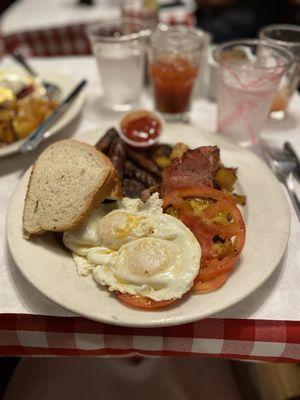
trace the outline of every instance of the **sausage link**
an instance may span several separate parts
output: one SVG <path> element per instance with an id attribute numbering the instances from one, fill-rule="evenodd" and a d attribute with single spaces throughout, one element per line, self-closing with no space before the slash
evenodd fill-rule
<path id="1" fill-rule="evenodd" d="M 109 149 L 108 156 L 118 173 L 121 182 L 124 176 L 124 167 L 126 156 L 126 144 L 118 137 L 111 142 Z"/>
<path id="2" fill-rule="evenodd" d="M 148 171 L 150 173 L 160 178 L 161 172 L 159 168 L 155 163 L 155 162 L 148 158 L 142 154 L 135 151 L 131 149 L 128 149 L 128 157 L 144 170 Z"/>
<path id="3" fill-rule="evenodd" d="M 125 174 L 129 177 L 137 180 L 141 182 L 147 187 L 154 186 L 158 181 L 156 178 L 149 173 L 141 169 L 129 160 L 125 160 Z"/>
<path id="4" fill-rule="evenodd" d="M 95 145 L 96 149 L 106 154 L 107 153 L 111 143 L 114 139 L 118 137 L 118 134 L 115 128 L 110 128 L 100 139 Z"/>
<path id="5" fill-rule="evenodd" d="M 136 180 L 127 178 L 124 178 L 122 184 L 123 196 L 133 198 L 138 198 L 140 195 L 145 189 L 145 185 L 142 183 Z"/>

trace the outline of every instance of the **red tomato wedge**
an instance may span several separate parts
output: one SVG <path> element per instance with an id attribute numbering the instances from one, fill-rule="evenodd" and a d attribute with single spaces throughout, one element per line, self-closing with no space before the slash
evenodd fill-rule
<path id="1" fill-rule="evenodd" d="M 129 294 L 117 293 L 118 298 L 125 303 L 129 305 L 137 308 L 146 309 L 155 309 L 159 308 L 164 307 L 172 303 L 177 300 L 172 300 L 160 301 L 158 302 L 151 299 L 140 296 L 134 296 Z"/>
<path id="2" fill-rule="evenodd" d="M 245 241 L 245 224 L 241 213 L 235 202 L 225 193 L 209 187 L 198 185 L 199 186 L 187 187 L 173 190 L 164 197 L 164 202 L 163 207 L 166 212 L 170 206 L 173 210 L 178 218 L 192 231 L 199 242 L 202 250 L 201 267 L 195 281 L 192 291 L 201 293 L 215 290 L 224 284 L 237 261 L 243 248 Z M 192 207 L 189 202 L 192 199 L 197 199 L 205 202 L 200 211 Z M 224 253 L 218 253 L 218 245 Z M 222 250 L 223 246 L 227 246 L 226 251 Z"/>
<path id="3" fill-rule="evenodd" d="M 200 293 L 204 293 L 212 291 L 217 289 L 221 287 L 226 281 L 230 273 L 230 271 L 223 273 L 208 281 L 205 281 L 197 280 L 198 277 L 197 277 L 191 290 L 191 292 Z"/>

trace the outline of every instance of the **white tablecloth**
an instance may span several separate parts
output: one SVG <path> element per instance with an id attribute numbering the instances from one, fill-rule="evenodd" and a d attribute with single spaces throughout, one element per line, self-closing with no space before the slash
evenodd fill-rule
<path id="1" fill-rule="evenodd" d="M 0 313 L 24 313 L 67 316 L 72 314 L 51 302 L 31 286 L 21 275 L 16 268 L 7 248 L 5 233 L 5 217 L 11 195 L 20 177 L 46 145 L 45 143 L 33 153 L 25 156 L 17 155 L 0 160 L 0 286 L 1 290 L 0 301 Z M 291 206 L 291 233 L 287 251 L 282 263 L 268 281 L 248 298 L 218 315 L 223 318 L 240 318 L 286 320 L 300 320 L 300 292 L 299 288 L 300 276 L 300 247 L 299 243 L 300 233 L 300 225 Z M 31 60 L 36 67 L 43 66 L 64 73 L 69 73 L 79 78 L 88 78 L 87 98 L 85 106 L 80 119 L 74 122 L 59 135 L 49 140 L 46 144 L 59 138 L 72 136 L 80 138 L 83 132 L 89 131 L 104 125 L 114 124 L 119 115 L 115 113 L 102 110 L 100 106 L 101 89 L 95 62 L 91 57 L 62 57 L 64 58 L 39 59 Z M 275 141 L 291 140 L 300 154 L 300 99 L 297 95 L 293 100 L 291 106 L 291 116 L 285 122 L 274 125 L 269 124 L 264 131 L 264 136 Z M 191 119 L 193 123 L 206 129 L 215 130 L 216 105 L 203 99 L 197 99 L 194 103 Z M 151 100 L 145 95 L 142 102 L 144 106 L 151 107 Z M 272 221 L 270 221 L 270 229 L 272 229 Z"/>

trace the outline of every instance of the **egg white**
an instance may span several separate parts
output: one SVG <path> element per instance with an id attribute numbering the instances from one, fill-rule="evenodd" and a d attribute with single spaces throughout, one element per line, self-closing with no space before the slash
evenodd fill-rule
<path id="1" fill-rule="evenodd" d="M 179 220 L 162 212 L 162 202 L 155 193 L 145 204 L 137 199 L 123 199 L 114 210 L 102 206 L 93 212 L 84 225 L 78 230 L 64 234 L 64 244 L 72 250 L 79 274 L 86 276 L 91 272 L 95 280 L 100 284 L 107 287 L 112 291 L 147 297 L 156 301 L 160 301 L 181 298 L 191 287 L 199 269 L 201 254 L 201 248 L 193 233 Z"/>
<path id="2" fill-rule="evenodd" d="M 112 203 L 113 204 L 102 204 L 99 208 L 94 209 L 90 216 L 86 219 L 85 223 L 79 228 L 75 230 L 64 233 L 63 239 L 65 246 L 71 250 L 78 255 L 85 256 L 92 247 L 96 247 L 100 243 L 99 230 L 99 224 L 103 217 L 113 210 L 116 206 Z"/>

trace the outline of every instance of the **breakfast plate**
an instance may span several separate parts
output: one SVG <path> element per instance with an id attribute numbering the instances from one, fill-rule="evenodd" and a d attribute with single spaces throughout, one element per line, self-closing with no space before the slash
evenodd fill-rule
<path id="1" fill-rule="evenodd" d="M 33 237 L 29 240 L 25 240 L 22 235 L 22 214 L 27 184 L 30 170 L 21 179 L 12 197 L 7 217 L 7 235 L 9 247 L 18 268 L 31 284 L 50 299 L 76 314 L 95 320 L 116 325 L 138 327 L 148 327 L 171 326 L 195 321 L 217 313 L 238 302 L 250 294 L 266 281 L 279 264 L 287 244 L 289 233 L 289 210 L 285 195 L 280 185 L 268 167 L 254 154 L 237 146 L 222 136 L 204 131 L 192 126 L 176 124 L 166 124 L 160 141 L 174 144 L 179 141 L 187 143 L 191 148 L 206 145 L 216 145 L 220 147 L 222 163 L 238 168 L 239 192 L 247 195 L 247 205 L 243 211 L 247 229 L 247 238 L 241 257 L 225 285 L 216 291 L 205 294 L 188 294 L 183 299 L 164 309 L 153 311 L 142 311 L 126 306 L 106 289 L 98 286 L 91 276 L 78 276 L 73 259 L 51 234 Z M 92 144 L 96 143 L 106 130 L 102 129 L 82 135 L 80 139 Z"/>
<path id="2" fill-rule="evenodd" d="M 49 137 L 57 133 L 69 124 L 79 113 L 83 106 L 85 96 L 83 90 L 56 123 L 54 123 L 47 132 L 46 137 Z M 43 68 L 39 68 L 39 73 L 45 80 L 58 85 L 61 89 L 61 98 L 64 98 L 74 87 L 78 82 L 72 76 L 49 70 Z M 0 157 L 4 157 L 19 152 L 21 146 L 25 139 L 21 139 L 13 142 L 13 143 L 0 146 Z M 13 75 L 21 78 L 22 79 L 26 79 L 26 73 L 21 68 L 15 67 L 8 68 L 0 68 L 0 72 L 1 76 L 5 76 L 6 74 L 9 76 Z"/>

